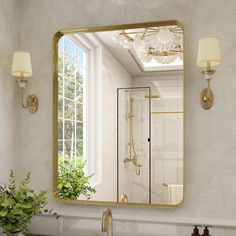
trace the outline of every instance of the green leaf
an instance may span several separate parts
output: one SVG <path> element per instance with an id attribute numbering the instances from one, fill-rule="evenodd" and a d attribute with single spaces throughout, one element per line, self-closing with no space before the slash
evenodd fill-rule
<path id="1" fill-rule="evenodd" d="M 3 207 L 9 206 L 13 206 L 15 204 L 15 200 L 12 198 L 7 198 L 3 200 L 3 203 L 1 203 L 1 206 L 5 206 Z"/>
<path id="2" fill-rule="evenodd" d="M 25 204 L 21 205 L 22 208 L 27 209 L 32 208 L 32 204 Z"/>
<path id="3" fill-rule="evenodd" d="M 70 182 L 67 182 L 65 185 L 65 187 L 70 188 L 72 188 L 72 186 Z"/>
<path id="4" fill-rule="evenodd" d="M 58 189 L 62 189 L 63 185 L 61 182 L 59 185 L 58 183 Z"/>
<path id="5" fill-rule="evenodd" d="M 1 217 L 5 217 L 7 215 L 8 211 L 0 211 L 0 215 Z"/>
<path id="6" fill-rule="evenodd" d="M 23 214 L 23 211 L 20 209 L 14 209 L 10 212 L 14 215 L 19 215 Z"/>
<path id="7" fill-rule="evenodd" d="M 7 208 L 9 205 L 3 202 L 2 204 L 1 202 L 1 206 L 5 208 Z"/>

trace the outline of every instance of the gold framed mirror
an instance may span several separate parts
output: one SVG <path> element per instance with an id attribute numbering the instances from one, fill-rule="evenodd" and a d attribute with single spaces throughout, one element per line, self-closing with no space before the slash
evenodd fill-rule
<path id="1" fill-rule="evenodd" d="M 177 20 L 164 21 L 66 30 L 62 30 L 56 33 L 53 40 L 53 189 L 55 198 L 64 203 L 158 207 L 177 207 L 182 203 L 184 195 L 184 33 L 182 25 Z"/>

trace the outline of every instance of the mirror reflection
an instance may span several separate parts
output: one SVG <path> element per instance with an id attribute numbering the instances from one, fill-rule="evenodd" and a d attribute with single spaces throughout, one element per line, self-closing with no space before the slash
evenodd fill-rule
<path id="1" fill-rule="evenodd" d="M 91 202 L 96 201 L 129 204 L 147 204 L 175 206 L 182 202 L 183 196 L 183 145 L 184 113 L 183 101 L 184 97 L 183 58 L 183 29 L 175 22 L 162 23 L 138 24 L 132 27 L 122 26 L 101 30 L 67 33 L 58 38 L 56 49 L 56 74 L 54 84 L 54 104 L 57 108 L 54 114 L 54 135 L 54 151 L 55 171 L 54 187 L 56 194 L 60 199 L 77 201 L 82 200 Z"/>

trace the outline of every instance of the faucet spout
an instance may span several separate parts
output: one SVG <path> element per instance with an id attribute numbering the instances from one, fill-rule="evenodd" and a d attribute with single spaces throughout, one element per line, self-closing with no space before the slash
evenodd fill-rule
<path id="1" fill-rule="evenodd" d="M 106 208 L 103 213 L 102 220 L 102 232 L 107 232 L 107 236 L 113 236 L 113 225 L 112 214 L 110 209 Z"/>

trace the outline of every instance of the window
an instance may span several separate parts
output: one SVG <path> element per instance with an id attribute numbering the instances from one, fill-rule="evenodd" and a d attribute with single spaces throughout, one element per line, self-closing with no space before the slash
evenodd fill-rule
<path id="1" fill-rule="evenodd" d="M 100 49 L 95 40 L 85 36 L 74 35 L 69 37 L 64 36 L 60 39 L 58 47 L 58 154 L 61 159 L 67 158 L 74 159 L 75 166 L 78 159 L 86 160 L 85 170 L 86 174 L 90 175 L 96 173 L 93 178 L 92 183 L 95 186 L 99 181 L 101 171 L 98 171 L 99 155 L 101 149 L 100 144 L 100 138 L 96 134 L 101 134 L 100 127 L 100 100 L 95 98 L 100 97 L 100 68 L 101 70 L 99 59 Z"/>
<path id="2" fill-rule="evenodd" d="M 59 130 L 59 134 L 58 143 L 60 155 L 64 156 L 69 156 L 70 158 L 81 157 L 86 158 L 86 115 L 86 93 L 87 65 L 86 60 L 87 54 L 73 43 L 69 38 L 63 37 L 59 44 L 59 76 L 58 80 L 59 84 L 59 89 L 60 93 L 58 99 L 59 106 L 58 121 L 60 129 Z"/>

